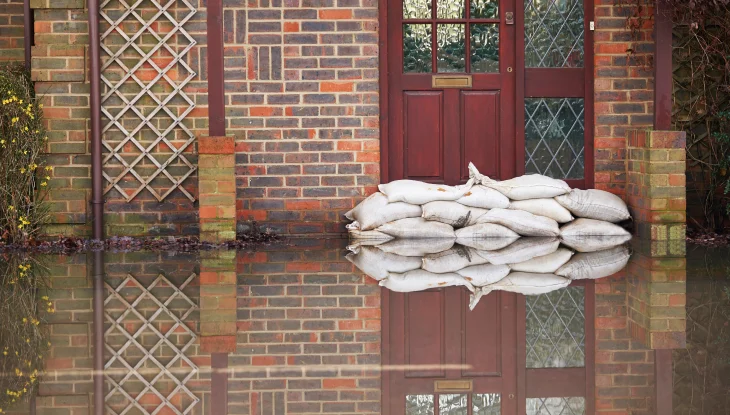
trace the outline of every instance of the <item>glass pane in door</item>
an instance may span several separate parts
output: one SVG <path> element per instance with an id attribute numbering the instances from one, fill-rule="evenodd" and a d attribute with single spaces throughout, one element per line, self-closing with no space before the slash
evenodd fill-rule
<path id="1" fill-rule="evenodd" d="M 524 0 L 525 20 L 525 67 L 584 67 L 584 17 L 583 0 Z"/>
<path id="2" fill-rule="evenodd" d="M 403 24 L 403 69 L 404 73 L 428 73 L 432 72 L 432 59 L 431 24 Z"/>
<path id="3" fill-rule="evenodd" d="M 585 414 L 585 399 L 582 397 L 551 397 L 549 398 L 530 398 L 526 399 L 526 415 L 581 415 Z"/>
<path id="4" fill-rule="evenodd" d="M 465 72 L 465 24 L 437 24 L 437 40 L 438 44 L 437 61 L 437 68 L 438 72 Z"/>
<path id="5" fill-rule="evenodd" d="M 552 368 L 581 367 L 585 366 L 585 318 L 584 311 L 585 289 L 579 285 L 558 290 L 545 294 L 526 297 L 526 368 Z"/>
<path id="6" fill-rule="evenodd" d="M 490 19 L 499 17 L 498 0 L 470 0 L 470 17 L 473 19 Z"/>
<path id="7" fill-rule="evenodd" d="M 584 116 L 585 102 L 580 98 L 525 98 L 525 173 L 530 174 L 537 173 L 560 179 L 580 179 L 584 177 L 584 146 L 585 139 Z"/>
<path id="8" fill-rule="evenodd" d="M 494 393 L 489 394 L 472 394 L 472 415 L 501 415 L 501 398 L 500 394 Z"/>
<path id="9" fill-rule="evenodd" d="M 443 394 L 439 396 L 439 415 L 467 415 L 467 394 Z"/>
<path id="10" fill-rule="evenodd" d="M 406 395 L 406 415 L 434 415 L 434 395 Z"/>
<path id="11" fill-rule="evenodd" d="M 431 0 L 403 0 L 403 19 L 431 19 Z"/>
<path id="12" fill-rule="evenodd" d="M 471 66 L 470 71 L 473 73 L 494 73 L 499 72 L 499 26 L 496 24 L 470 24 L 470 30 Z"/>
<path id="13" fill-rule="evenodd" d="M 437 18 L 442 19 L 460 19 L 465 17 L 465 0 L 437 0 Z"/>

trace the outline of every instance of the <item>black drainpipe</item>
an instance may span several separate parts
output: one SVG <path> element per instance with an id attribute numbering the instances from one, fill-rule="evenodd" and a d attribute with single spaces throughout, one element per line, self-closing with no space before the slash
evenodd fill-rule
<path id="1" fill-rule="evenodd" d="M 104 237 L 103 216 L 103 189 L 101 127 L 100 62 L 99 1 L 88 1 L 88 8 L 90 75 L 90 107 L 91 129 L 91 161 L 92 193 L 93 239 L 102 241 Z"/>

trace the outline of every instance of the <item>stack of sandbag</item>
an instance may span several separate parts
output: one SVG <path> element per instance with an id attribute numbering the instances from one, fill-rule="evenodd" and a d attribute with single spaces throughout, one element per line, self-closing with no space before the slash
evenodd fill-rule
<path id="1" fill-rule="evenodd" d="M 529 295 L 541 294 L 566 287 L 572 280 L 602 278 L 613 274 L 625 267 L 630 257 L 629 248 L 622 242 L 617 245 L 608 245 L 613 239 L 584 235 L 582 250 L 574 250 L 562 244 L 556 236 L 549 237 L 501 238 L 485 238 L 489 243 L 482 245 L 475 243 L 471 245 L 456 243 L 456 238 L 393 239 L 376 243 L 367 239 L 357 241 L 347 248 L 352 252 L 346 257 L 363 272 L 378 281 L 381 286 L 397 292 L 411 292 L 450 286 L 463 286 L 471 292 L 470 309 L 475 308 L 481 297 L 493 291 L 507 291 Z"/>
<path id="2" fill-rule="evenodd" d="M 630 218 L 626 204 L 617 196 L 605 191 L 572 189 L 563 181 L 536 174 L 500 181 L 494 180 L 481 174 L 470 164 L 470 180 L 463 186 L 448 186 L 409 180 L 400 180 L 378 186 L 380 191 L 370 196 L 345 215 L 352 222 L 347 227 L 352 239 L 366 241 L 373 245 L 393 239 L 457 239 L 460 244 L 476 248 L 482 243 L 491 248 L 521 236 L 558 237 L 568 246 L 581 252 L 592 252 L 622 243 L 631 238 L 629 232 L 615 224 Z M 493 239 L 503 240 L 496 243 Z"/>

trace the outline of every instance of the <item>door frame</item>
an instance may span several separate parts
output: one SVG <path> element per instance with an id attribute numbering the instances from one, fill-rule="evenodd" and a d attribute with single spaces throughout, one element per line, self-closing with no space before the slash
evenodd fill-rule
<path id="1" fill-rule="evenodd" d="M 389 117 L 389 88 L 390 84 L 388 34 L 389 0 L 378 0 L 379 92 L 380 163 L 380 183 L 386 183 L 392 180 L 389 169 L 390 156 Z M 584 55 L 583 80 L 582 84 L 584 101 L 584 180 L 568 181 L 571 186 L 584 189 L 594 188 L 595 183 L 594 138 L 595 133 L 594 94 L 594 32 L 586 29 L 584 33 Z M 525 139 L 524 100 L 526 96 L 538 96 L 541 91 L 533 89 L 529 84 L 526 88 L 525 70 L 524 39 L 524 7 L 520 7 L 523 3 L 516 0 L 515 9 L 515 25 L 523 30 L 522 34 L 515 33 L 515 127 L 515 176 L 523 175 L 525 171 Z M 583 0 L 584 10 L 584 27 L 589 28 L 590 22 L 594 21 L 594 0 Z"/>

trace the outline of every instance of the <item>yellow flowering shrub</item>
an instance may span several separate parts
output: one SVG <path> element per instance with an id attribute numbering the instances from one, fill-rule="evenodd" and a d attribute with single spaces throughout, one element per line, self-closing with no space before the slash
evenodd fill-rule
<path id="1" fill-rule="evenodd" d="M 43 155 L 47 145 L 47 134 L 42 122 L 42 105 L 35 95 L 33 84 L 28 74 L 21 66 L 12 65 L 0 68 L 0 244 L 26 244 L 37 236 L 48 217 L 48 208 L 43 202 L 52 170 L 44 165 Z"/>
<path id="2" fill-rule="evenodd" d="M 8 254 L 0 258 L 0 410 L 6 412 L 35 393 L 44 369 L 44 357 L 50 345 L 45 317 L 54 312 L 53 302 L 47 296 L 47 268 L 37 259 L 24 255 Z"/>

